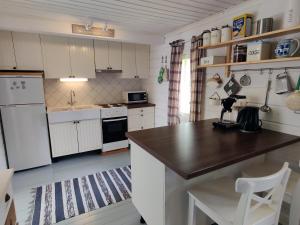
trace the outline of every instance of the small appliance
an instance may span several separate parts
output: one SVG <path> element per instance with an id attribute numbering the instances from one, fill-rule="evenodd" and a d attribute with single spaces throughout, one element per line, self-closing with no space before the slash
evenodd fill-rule
<path id="1" fill-rule="evenodd" d="M 225 99 L 222 99 L 221 102 L 222 106 L 223 104 L 223 108 L 221 112 L 221 116 L 218 122 L 213 122 L 213 126 L 216 128 L 228 129 L 239 128 L 239 124 L 233 121 L 225 120 L 224 119 L 224 114 L 227 112 L 232 112 L 232 108 L 233 104 L 238 100 L 236 99 L 246 99 L 246 96 L 236 95 L 232 95 Z"/>
<path id="2" fill-rule="evenodd" d="M 3 135 L 9 168 L 14 168 L 16 171 L 28 169 L 45 165 L 51 164 L 50 148 L 44 96 L 43 81 L 42 76 L 31 76 L 21 75 L 15 76 L 7 74 L 0 77 L 0 108 L 2 123 Z"/>
<path id="3" fill-rule="evenodd" d="M 123 92 L 123 97 L 124 103 L 130 104 L 141 103 L 147 103 L 148 101 L 148 96 L 146 91 L 126 91 L 128 92 Z"/>
<path id="4" fill-rule="evenodd" d="M 105 152 L 119 149 L 123 148 L 127 148 L 129 143 L 127 138 L 126 135 L 127 130 L 128 132 L 127 111 L 127 107 L 122 104 L 108 104 L 106 105 L 100 105 L 101 107 L 102 128 L 103 136 L 103 147 L 102 151 Z"/>
<path id="5" fill-rule="evenodd" d="M 280 41 L 277 45 L 276 49 L 275 50 L 276 57 L 279 58 L 288 57 L 292 57 L 296 55 L 299 51 L 300 47 L 300 42 L 298 39 L 290 38 L 288 39 L 284 39 Z"/>
<path id="6" fill-rule="evenodd" d="M 256 132 L 260 130 L 261 130 L 262 122 L 259 118 L 259 108 L 257 107 L 247 106 L 245 107 L 239 111 L 237 119 L 237 123 L 238 123 L 242 132 Z"/>

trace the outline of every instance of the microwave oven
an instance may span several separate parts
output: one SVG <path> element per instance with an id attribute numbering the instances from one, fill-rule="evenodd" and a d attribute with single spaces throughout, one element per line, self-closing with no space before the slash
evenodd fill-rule
<path id="1" fill-rule="evenodd" d="M 128 104 L 141 103 L 147 103 L 148 101 L 148 96 L 146 91 L 130 91 L 126 92 L 123 92 L 123 98 L 124 102 Z"/>

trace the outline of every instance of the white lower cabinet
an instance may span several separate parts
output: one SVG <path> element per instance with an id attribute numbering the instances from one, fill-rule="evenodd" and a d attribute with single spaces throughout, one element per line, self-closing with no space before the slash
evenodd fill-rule
<path id="1" fill-rule="evenodd" d="M 155 124 L 155 111 L 154 107 L 146 107 L 144 108 L 140 108 L 128 109 L 128 130 L 129 132 L 134 131 L 146 129 L 154 128 Z"/>
<path id="2" fill-rule="evenodd" d="M 78 138 L 79 152 L 85 152 L 97 149 L 101 149 L 102 147 L 102 130 L 100 125 L 102 120 L 98 119 L 96 120 L 90 120 L 80 121 L 77 125 Z"/>
<path id="3" fill-rule="evenodd" d="M 51 144 L 52 152 L 52 156 L 54 157 L 58 157 L 78 153 L 78 148 L 77 133 L 76 124 L 73 122 L 68 122 L 64 123 L 60 123 L 52 124 L 49 125 Z"/>
<path id="4" fill-rule="evenodd" d="M 94 119 L 88 120 L 77 121 L 58 123 L 49 124 L 50 135 L 52 151 L 52 155 L 54 158 L 57 157 L 95 150 L 102 148 L 102 133 L 100 119 Z"/>

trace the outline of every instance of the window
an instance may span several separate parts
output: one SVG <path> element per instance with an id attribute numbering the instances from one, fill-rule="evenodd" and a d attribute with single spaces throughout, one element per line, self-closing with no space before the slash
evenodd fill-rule
<path id="1" fill-rule="evenodd" d="M 182 62 L 181 76 L 180 89 L 180 101 L 179 99 L 180 105 L 180 114 L 188 114 L 190 113 L 190 109 L 191 91 L 191 85 L 190 66 L 190 60 L 189 58 L 185 58 Z"/>

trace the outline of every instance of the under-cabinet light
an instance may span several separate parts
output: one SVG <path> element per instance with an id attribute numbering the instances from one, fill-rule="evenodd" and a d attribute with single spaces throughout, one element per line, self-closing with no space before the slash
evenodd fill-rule
<path id="1" fill-rule="evenodd" d="M 60 78 L 60 81 L 63 82 L 84 82 L 88 81 L 88 78 Z"/>

